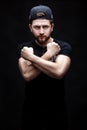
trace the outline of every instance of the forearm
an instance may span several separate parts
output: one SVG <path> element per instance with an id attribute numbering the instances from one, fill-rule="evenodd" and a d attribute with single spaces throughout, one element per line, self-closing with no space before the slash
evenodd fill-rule
<path id="1" fill-rule="evenodd" d="M 31 63 L 30 61 L 26 60 L 22 57 L 20 58 L 19 59 L 19 68 L 21 73 L 23 77 L 26 81 L 29 81 L 35 78 L 39 75 L 41 71 L 37 66 L 37 65 Z M 51 56 L 50 55 L 48 52 L 45 52 L 43 56 L 40 58 L 42 58 L 46 60 L 50 60 Z"/>
<path id="2" fill-rule="evenodd" d="M 35 55 L 30 55 L 29 59 L 32 63 L 34 65 L 41 71 L 49 76 L 54 78 L 59 79 L 63 78 L 64 76 L 67 72 L 70 66 L 71 62 L 71 61 L 70 57 L 63 55 L 58 55 L 56 58 L 55 62 L 49 61 L 39 57 Z"/>
<path id="3" fill-rule="evenodd" d="M 35 56 L 37 55 L 32 55 L 31 58 L 28 59 L 31 60 L 32 64 L 37 67 L 40 71 L 50 76 L 55 78 L 55 76 L 57 65 L 56 63 L 50 61 L 50 57 L 51 58 L 48 54 L 46 55 L 46 54 L 41 57 Z"/>
<path id="4" fill-rule="evenodd" d="M 49 51 L 45 52 L 41 57 L 36 56 L 35 58 L 40 58 L 35 60 L 35 61 L 32 62 L 33 67 L 34 67 L 33 72 L 35 71 L 35 74 L 34 75 L 37 75 L 33 77 L 35 77 L 38 76 L 40 74 L 40 72 L 43 72 L 46 73 L 47 75 L 50 75 L 51 77 L 55 77 L 55 76 L 53 76 L 54 71 L 53 68 L 51 69 L 53 63 L 55 65 L 53 62 L 46 62 L 46 64 L 45 63 L 44 61 L 50 61 L 53 56 L 49 53 Z M 40 62 L 41 59 L 44 59 Z M 39 63 L 38 60 L 39 60 Z M 49 64 L 49 63 L 51 63 Z M 36 61 L 36 62 L 35 62 Z M 41 64 L 42 63 L 42 64 Z M 47 64 L 48 63 L 48 64 Z M 46 65 L 46 66 L 45 66 Z M 56 67 L 56 66 L 55 66 Z M 54 68 L 55 69 L 55 68 Z M 36 70 L 36 71 L 35 70 Z M 53 70 L 53 71 L 52 71 Z M 39 72 L 39 73 L 38 72 Z M 32 74 L 33 74 L 33 73 Z M 52 75 L 52 76 L 51 75 Z"/>
<path id="5" fill-rule="evenodd" d="M 26 80 L 28 80 L 28 81 L 33 79 L 37 77 L 40 73 L 42 70 L 42 68 L 41 70 L 37 64 L 32 64 L 31 69 L 32 70 L 28 72 L 27 70 L 26 77 L 27 77 Z M 41 57 L 42 59 L 49 60 L 52 58 L 50 54 L 47 52 L 45 52 Z"/>

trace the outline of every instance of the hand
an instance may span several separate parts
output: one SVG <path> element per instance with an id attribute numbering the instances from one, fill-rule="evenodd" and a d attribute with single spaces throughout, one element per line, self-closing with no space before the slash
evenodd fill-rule
<path id="1" fill-rule="evenodd" d="M 24 59 L 29 59 L 29 57 L 32 53 L 33 55 L 33 48 L 31 47 L 23 47 L 21 51 L 21 57 L 26 58 Z"/>
<path id="2" fill-rule="evenodd" d="M 59 45 L 57 43 L 53 42 L 48 44 L 47 45 L 47 51 L 50 53 L 51 57 L 54 56 L 59 53 L 61 49 Z"/>

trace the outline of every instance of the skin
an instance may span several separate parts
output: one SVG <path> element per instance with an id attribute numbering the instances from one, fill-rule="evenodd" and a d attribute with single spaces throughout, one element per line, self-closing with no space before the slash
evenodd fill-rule
<path id="1" fill-rule="evenodd" d="M 34 54 L 34 51 L 32 47 L 23 47 L 21 50 L 21 56 L 18 61 L 19 68 L 22 75 L 25 80 L 28 81 L 33 80 L 35 78 L 42 72 L 46 74 L 51 77 L 58 79 L 60 79 L 64 77 L 64 76 L 67 72 L 70 66 L 71 62 L 71 61 L 70 57 L 63 55 L 60 54 L 56 56 L 56 58 L 55 62 L 52 62 L 51 59 L 54 56 L 59 53 L 61 49 L 59 45 L 57 43 L 53 42 L 53 38 L 51 36 L 52 30 L 53 32 L 54 24 L 49 21 L 50 20 L 44 19 L 35 19 L 37 20 L 33 20 L 31 24 L 29 24 L 29 28 L 31 32 L 34 36 L 36 41 L 36 44 L 43 47 L 43 46 L 47 46 L 47 50 L 43 55 L 42 57 L 39 57 Z"/>

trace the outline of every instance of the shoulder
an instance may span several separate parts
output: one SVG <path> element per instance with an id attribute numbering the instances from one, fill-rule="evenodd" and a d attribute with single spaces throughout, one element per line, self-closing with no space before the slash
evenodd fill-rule
<path id="1" fill-rule="evenodd" d="M 61 49 L 60 54 L 63 54 L 71 57 L 72 49 L 72 47 L 70 43 L 65 41 L 59 40 L 54 39 L 54 42 L 58 43 L 60 45 Z"/>
<path id="2" fill-rule="evenodd" d="M 25 46 L 29 47 L 30 45 L 31 47 L 31 41 L 27 41 L 29 42 L 25 42 L 18 44 L 18 47 L 17 48 L 21 49 Z"/>
<path id="3" fill-rule="evenodd" d="M 60 40 L 54 39 L 55 42 L 59 44 L 61 48 L 66 48 L 67 46 L 68 49 L 72 49 L 71 44 L 68 42 Z"/>

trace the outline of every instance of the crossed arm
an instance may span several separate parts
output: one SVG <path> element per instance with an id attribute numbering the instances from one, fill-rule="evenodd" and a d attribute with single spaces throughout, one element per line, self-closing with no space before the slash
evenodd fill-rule
<path id="1" fill-rule="evenodd" d="M 49 43 L 47 46 L 47 51 L 45 53 L 42 57 L 39 57 L 35 55 L 34 56 L 33 49 L 30 47 L 31 48 L 25 47 L 21 50 L 21 57 L 19 59 L 18 63 L 20 71 L 23 77 L 26 81 L 29 81 L 35 78 L 36 77 L 42 72 L 50 76 L 51 77 L 58 79 L 60 79 L 65 75 L 68 70 L 70 66 L 71 60 L 68 56 L 62 55 L 57 55 L 55 62 L 52 62 L 50 59 L 54 56 L 59 53 L 60 49 L 61 48 L 57 45 L 59 44 L 57 44 L 53 42 L 54 43 Z"/>

